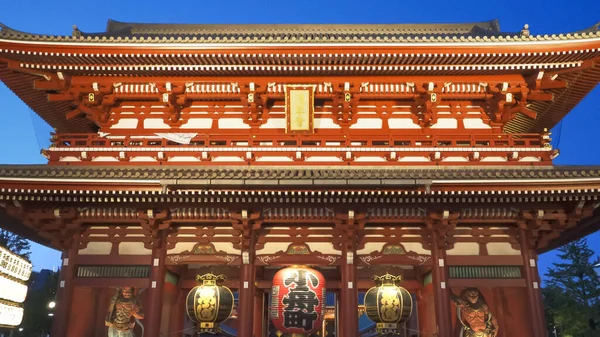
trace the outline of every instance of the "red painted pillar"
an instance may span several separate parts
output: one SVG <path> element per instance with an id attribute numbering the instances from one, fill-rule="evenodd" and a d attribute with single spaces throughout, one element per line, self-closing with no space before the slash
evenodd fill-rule
<path id="1" fill-rule="evenodd" d="M 238 294 L 238 337 L 253 337 L 254 309 L 255 287 L 255 277 L 254 254 L 250 251 L 246 251 L 242 253 L 242 263 L 240 274 L 240 284 Z"/>
<path id="2" fill-rule="evenodd" d="M 432 230 L 432 244 L 431 248 L 432 258 L 432 279 L 435 304 L 436 321 L 439 333 L 438 337 L 451 337 L 452 333 L 451 313 L 447 279 L 448 278 L 444 253 L 440 254 L 437 241 L 437 234 Z"/>
<path id="3" fill-rule="evenodd" d="M 535 265 L 532 268 L 532 273 L 534 278 L 537 282 L 538 287 L 534 289 L 537 296 L 535 302 L 537 307 L 537 311 L 541 336 L 548 336 L 547 326 L 544 308 L 543 305 L 543 299 L 541 289 L 541 279 L 539 275 L 539 271 L 537 265 L 538 258 L 536 252 L 532 251 L 530 254 L 531 258 L 535 261 Z"/>
<path id="4" fill-rule="evenodd" d="M 109 292 L 109 288 L 92 288 L 98 300 L 98 303 L 96 307 L 96 322 L 95 326 L 94 337 L 103 337 L 107 336 L 107 332 L 108 328 L 106 327 L 105 322 L 108 310 L 110 299 Z"/>
<path id="5" fill-rule="evenodd" d="M 532 331 L 534 337 L 545 337 L 542 333 L 543 329 L 540 328 L 540 320 L 539 303 L 540 299 L 537 293 L 539 290 L 539 282 L 534 275 L 534 270 L 537 274 L 537 268 L 535 267 L 537 264 L 536 260 L 532 258 L 527 243 L 525 230 L 521 228 L 519 230 L 520 246 L 523 259 L 523 268 L 525 275 L 526 287 L 531 323 Z"/>
<path id="6" fill-rule="evenodd" d="M 354 250 L 346 248 L 342 253 L 343 259 L 341 267 L 341 305 L 341 309 L 340 326 L 343 326 L 343 337 L 358 337 L 358 296 L 356 274 L 356 265 L 354 260 L 355 252 Z"/>
<path id="7" fill-rule="evenodd" d="M 166 267 L 165 263 L 166 253 L 166 232 L 162 230 L 154 246 L 152 254 L 152 263 L 150 273 L 150 286 L 148 289 L 147 302 L 145 310 L 144 324 L 145 330 L 144 337 L 160 337 L 160 330 L 162 310 L 162 305 L 164 294 L 164 285 L 166 273 Z"/>
<path id="8" fill-rule="evenodd" d="M 181 336 L 184 328 L 184 321 L 186 313 L 186 302 L 187 292 L 179 288 L 177 297 L 175 301 L 174 306 L 170 320 L 170 328 L 169 330 L 172 336 Z"/>
<path id="9" fill-rule="evenodd" d="M 59 276 L 59 283 L 56 298 L 56 308 L 54 312 L 54 316 L 51 336 L 55 337 L 62 336 L 67 336 L 68 330 L 69 318 L 71 310 L 74 288 L 74 283 L 76 276 L 76 258 L 78 254 L 79 246 L 79 234 L 75 234 L 71 247 L 62 254 L 62 265 Z"/>
<path id="10" fill-rule="evenodd" d="M 264 310 L 264 292 L 260 290 L 255 292 L 254 309 L 254 337 L 263 337 L 263 328 L 265 319 Z"/>

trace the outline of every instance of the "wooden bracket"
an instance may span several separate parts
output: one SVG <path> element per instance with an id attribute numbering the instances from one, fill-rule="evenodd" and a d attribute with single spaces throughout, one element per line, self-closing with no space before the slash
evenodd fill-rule
<path id="1" fill-rule="evenodd" d="M 361 94 L 351 85 L 347 89 L 345 84 L 338 84 L 338 88 L 331 97 L 332 101 L 332 108 L 333 122 L 338 125 L 344 127 L 349 127 L 357 122 L 356 112 Z"/>
<path id="2" fill-rule="evenodd" d="M 263 248 L 256 246 L 257 242 L 257 238 L 263 222 L 262 213 L 259 211 L 242 210 L 237 212 L 230 212 L 230 217 L 233 229 L 239 232 L 239 241 L 234 243 L 234 248 L 244 251 L 253 251 L 255 247 L 257 249 Z"/>
<path id="3" fill-rule="evenodd" d="M 360 213 L 350 210 L 344 213 L 338 212 L 333 220 L 334 224 L 334 238 L 333 240 L 334 248 L 340 250 L 346 249 L 352 251 L 364 248 L 365 241 L 364 236 L 364 230 L 366 222 L 366 213 Z"/>
<path id="4" fill-rule="evenodd" d="M 452 249 L 457 240 L 454 236 L 460 213 L 456 211 L 443 210 L 438 212 L 430 212 L 427 216 L 425 220 L 424 236 L 427 240 L 424 240 L 424 247 L 427 249 L 432 249 L 432 241 L 435 236 L 436 240 L 437 246 L 440 249 Z"/>

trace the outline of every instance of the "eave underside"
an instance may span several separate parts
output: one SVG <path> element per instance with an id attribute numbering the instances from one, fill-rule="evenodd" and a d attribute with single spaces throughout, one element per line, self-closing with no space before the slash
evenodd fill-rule
<path id="1" fill-rule="evenodd" d="M 113 78 L 117 81 L 138 81 L 151 83 L 166 78 L 205 81 L 235 81 L 245 78 L 257 78 L 283 83 L 292 81 L 311 84 L 311 77 L 321 77 L 368 82 L 381 79 L 393 82 L 396 76 L 429 78 L 433 82 L 437 76 L 472 76 L 475 82 L 478 76 L 517 74 L 526 78 L 535 78 L 539 73 L 556 74 L 559 81 L 567 82 L 567 87 L 549 90 L 555 97 L 550 101 L 531 100 L 526 106 L 538 116 L 535 120 L 520 113 L 505 125 L 505 133 L 538 133 L 551 128 L 578 104 L 600 81 L 600 51 L 597 41 L 588 42 L 582 40 L 572 44 L 540 45 L 521 47 L 495 45 L 470 47 L 429 46 L 419 49 L 395 46 L 391 48 L 366 46 L 337 48 L 295 47 L 226 48 L 203 50 L 184 49 L 170 51 L 154 47 L 137 49 L 91 45 L 75 50 L 49 45 L 22 45 L 8 44 L 0 49 L 0 79 L 37 113 L 59 132 L 94 132 L 96 125 L 84 117 L 66 118 L 74 108 L 70 102 L 48 102 L 46 96 L 48 92 L 34 89 L 34 80 L 43 80 L 44 76 L 56 77 L 59 71 L 61 76 L 100 79 Z"/>
<path id="2" fill-rule="evenodd" d="M 19 214 L 30 220 L 47 214 L 49 221 L 59 221 L 49 227 L 55 232 L 68 217 L 78 212 L 87 214 L 84 218 L 98 224 L 136 224 L 148 208 L 166 212 L 195 212 L 193 208 L 218 207 L 217 218 L 211 220 L 204 215 L 197 221 L 230 221 L 219 212 L 238 212 L 242 209 L 290 209 L 290 218 L 276 218 L 290 224 L 300 219 L 293 209 L 301 208 L 328 207 L 335 210 L 365 212 L 368 224 L 418 223 L 426 213 L 447 214 L 461 226 L 473 226 L 499 224 L 515 226 L 526 225 L 533 235 L 540 235 L 537 250 L 543 252 L 599 229 L 600 167 L 574 167 L 515 169 L 475 169 L 466 167 L 447 169 L 318 169 L 255 168 L 241 169 L 137 168 L 106 167 L 80 168 L 33 166 L 0 166 L 0 203 L 12 211 L 11 215 Z M 26 227 L 20 233 L 42 244 L 48 244 L 52 238 Z M 2 224 L 6 229 L 19 230 L 19 224 L 13 220 Z M 325 218 L 319 217 L 317 222 L 327 222 Z"/>

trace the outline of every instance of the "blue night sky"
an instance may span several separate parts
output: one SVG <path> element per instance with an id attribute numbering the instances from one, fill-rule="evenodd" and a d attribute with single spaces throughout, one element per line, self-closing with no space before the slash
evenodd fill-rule
<path id="1" fill-rule="evenodd" d="M 592 26 L 600 21 L 600 13 L 597 9 L 597 0 L 542 0 L 518 1 L 512 0 L 426 1 L 379 0 L 361 1 L 350 0 L 344 1 L 270 0 L 184 1 L 174 2 L 159 0 L 130 1 L 126 0 L 81 1 L 65 0 L 21 0 L 17 1 L 3 1 L 0 22 L 14 29 L 43 34 L 70 35 L 74 24 L 87 33 L 104 31 L 108 19 L 133 22 L 174 23 L 427 23 L 472 22 L 499 19 L 502 31 L 519 32 L 527 22 L 533 34 L 548 34 L 577 31 Z M 4 86 L 0 84 L 0 148 L 0 164 L 24 164 L 45 163 L 45 159 L 40 155 L 40 149 L 48 146 L 51 128 Z M 600 149 L 596 138 L 600 131 L 600 125 L 595 114 L 600 112 L 600 88 L 596 88 L 553 131 L 554 141 L 561 151 L 561 155 L 554 161 L 558 165 L 600 165 Z M 59 265 L 59 252 L 34 244 L 32 258 L 34 269 L 51 268 Z M 553 251 L 540 256 L 541 274 L 557 258 Z M 600 232 L 589 236 L 590 246 L 600 253 Z"/>

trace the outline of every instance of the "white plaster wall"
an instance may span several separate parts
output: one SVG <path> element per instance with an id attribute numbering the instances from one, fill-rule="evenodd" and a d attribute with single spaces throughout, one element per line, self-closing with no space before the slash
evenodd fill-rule
<path id="1" fill-rule="evenodd" d="M 80 249 L 79 252 L 80 255 L 109 255 L 112 247 L 112 243 L 108 242 L 90 242 L 85 249 Z"/>
<path id="2" fill-rule="evenodd" d="M 143 242 L 124 242 L 119 244 L 119 254 L 122 255 L 150 255 L 152 254 L 152 250 L 148 249 L 145 248 Z"/>
<path id="3" fill-rule="evenodd" d="M 214 246 L 216 251 L 223 251 L 228 254 L 235 255 L 240 255 L 240 250 L 234 248 L 233 243 L 227 242 L 211 242 Z M 184 251 L 191 251 L 192 249 L 197 243 L 193 242 L 182 242 L 176 244 L 174 248 L 167 251 L 167 254 L 178 254 Z"/>
<path id="4" fill-rule="evenodd" d="M 504 242 L 495 242 L 491 243 L 487 243 L 486 245 L 488 252 L 489 255 L 521 255 L 521 254 L 520 250 L 514 249 L 512 247 L 510 243 Z"/>
<path id="5" fill-rule="evenodd" d="M 341 252 L 333 248 L 333 243 L 329 242 L 316 242 L 314 243 L 306 243 L 313 252 L 317 251 L 324 254 L 339 255 L 341 255 Z"/>
<path id="6" fill-rule="evenodd" d="M 447 250 L 446 253 L 448 255 L 479 255 L 479 244 L 474 242 L 457 242 L 459 243 L 455 243 L 453 249 Z"/>

